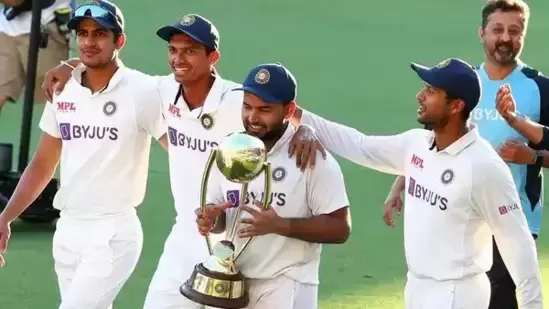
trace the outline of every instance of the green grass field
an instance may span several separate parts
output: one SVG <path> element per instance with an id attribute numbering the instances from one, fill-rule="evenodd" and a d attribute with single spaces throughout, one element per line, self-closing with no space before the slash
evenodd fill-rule
<path id="1" fill-rule="evenodd" d="M 482 1 L 393 0 L 384 4 L 380 1 L 348 0 L 337 2 L 325 0 L 307 1 L 284 0 L 272 1 L 237 0 L 233 1 L 206 0 L 194 1 L 166 0 L 160 2 L 116 0 L 125 13 L 129 40 L 122 56 L 127 66 L 158 74 L 168 73 L 166 44 L 155 36 L 156 29 L 165 23 L 171 23 L 190 11 L 213 19 L 220 30 L 222 57 L 218 69 L 224 77 L 240 81 L 251 67 L 262 62 L 282 62 L 293 71 L 299 82 L 299 104 L 320 114 L 370 133 L 395 133 L 415 126 L 415 95 L 421 84 L 409 67 L 411 60 L 433 65 L 448 57 L 459 57 L 474 63 L 482 62 L 482 49 L 477 36 Z M 360 168 L 341 160 L 351 201 L 354 225 L 351 239 L 344 245 L 326 246 L 323 254 L 320 293 L 321 309 L 385 309 L 402 308 L 405 267 L 402 239 L 402 220 L 395 229 L 386 228 L 381 219 L 381 206 L 393 177 Z M 52 230 L 44 227 L 19 224 L 15 226 L 7 258 L 7 267 L 0 270 L 0 309 L 56 308 L 58 302 L 57 284 L 52 266 L 51 248 Z M 145 248 L 138 268 L 116 301 L 116 309 L 141 309 L 146 290 L 174 217 L 174 213 L 168 180 L 166 154 L 155 145 L 146 201 L 139 209 L 145 230 Z M 524 61 L 548 73 L 547 49 L 549 4 L 544 1 L 530 1 L 532 13 Z M 9 105 L 0 117 L 0 141 L 18 143 L 21 105 Z M 549 278 L 549 225 L 545 224 L 539 245 L 544 278 Z M 38 132 L 36 124 L 42 107 L 36 107 L 33 146 Z M 549 294 L 549 281 L 544 291 Z"/>

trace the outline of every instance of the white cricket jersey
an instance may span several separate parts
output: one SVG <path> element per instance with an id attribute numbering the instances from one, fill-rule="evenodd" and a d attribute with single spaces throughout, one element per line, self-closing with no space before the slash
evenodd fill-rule
<path id="1" fill-rule="evenodd" d="M 541 283 L 535 243 L 530 233 L 509 168 L 490 145 L 478 135 L 477 128 L 473 126 L 470 132 L 442 151 L 433 150 L 434 133 L 427 130 L 415 129 L 393 136 L 367 136 L 354 129 L 329 121 L 305 111 L 300 122 L 315 128 L 319 138 L 327 149 L 358 164 L 383 172 L 406 176 L 404 232 L 406 258 L 409 271 L 419 278 L 428 278 L 441 281 L 470 277 L 487 272 L 492 266 L 492 234 L 494 236 L 503 259 L 522 296 L 522 308 L 541 308 Z"/>
<path id="2" fill-rule="evenodd" d="M 319 215 L 331 213 L 349 205 L 342 172 L 338 163 L 329 153 L 326 160 L 319 158 L 314 168 L 302 172 L 296 167 L 295 159 L 288 156 L 290 141 L 295 132 L 295 128 L 289 125 L 284 134 L 268 153 L 267 160 L 271 163 L 272 173 L 267 177 L 272 177 L 272 190 L 270 204 L 279 216 L 286 218 L 308 218 Z M 308 242 L 275 234 L 268 234 L 254 238 L 237 261 L 237 266 L 247 278 L 258 279 L 264 279 L 273 278 L 282 274 L 302 283 L 318 284 L 318 274 L 322 244 Z M 264 173 L 249 184 L 247 197 L 241 196 L 241 185 L 227 181 L 214 165 L 211 184 L 208 190 L 208 203 L 220 204 L 230 200 L 236 207 L 243 197 L 247 206 L 254 207 L 253 200 L 263 200 L 264 188 Z M 230 233 L 235 219 L 236 208 L 232 208 L 227 211 L 227 237 Z M 246 239 L 242 239 L 237 236 L 235 240 L 235 247 L 238 252 Z M 241 218 L 252 218 L 248 213 L 242 212 Z"/>
<path id="3" fill-rule="evenodd" d="M 145 194 L 151 141 L 151 136 L 158 139 L 166 132 L 158 88 L 157 80 L 152 76 L 121 66 L 114 75 L 105 90 L 92 94 L 89 88 L 81 86 L 82 65 L 73 70 L 73 75 L 60 95 L 54 97 L 52 103 L 47 102 L 40 123 L 40 127 L 42 131 L 56 138 L 62 139 L 62 148 L 60 168 L 60 187 L 54 199 L 54 206 L 67 214 L 84 217 L 97 216 L 127 212 L 142 203 Z"/>
<path id="4" fill-rule="evenodd" d="M 201 180 L 207 160 L 213 148 L 218 146 L 219 141 L 231 133 L 244 130 L 242 120 L 241 112 L 243 101 L 243 91 L 232 91 L 241 85 L 217 76 L 202 108 L 190 110 L 182 96 L 178 95 L 180 88 L 173 75 L 160 77 L 160 87 L 168 128 L 170 181 L 177 215 L 177 221 L 183 227 L 188 227 L 190 234 L 200 238 L 195 221 L 195 210 L 200 207 Z"/>

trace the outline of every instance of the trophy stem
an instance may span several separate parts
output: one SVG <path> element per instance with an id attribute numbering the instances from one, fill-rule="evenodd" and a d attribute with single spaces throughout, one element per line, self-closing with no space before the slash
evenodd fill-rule
<path id="1" fill-rule="evenodd" d="M 206 166 L 203 175 L 201 183 L 200 208 L 203 213 L 206 207 L 207 190 L 207 186 L 213 166 L 217 153 L 217 149 L 213 149 L 210 153 L 210 155 L 206 163 Z M 209 236 L 205 236 L 205 239 L 209 255 L 213 255 L 213 250 Z"/>
<path id="2" fill-rule="evenodd" d="M 272 172 L 271 170 L 271 166 L 269 162 L 264 163 L 264 192 L 262 202 L 262 207 L 261 211 L 262 211 L 266 210 L 269 206 L 271 201 L 270 195 L 271 197 L 271 184 L 272 186 L 271 177 Z M 240 249 L 236 254 L 234 260 L 235 261 L 239 258 L 242 253 L 250 243 L 252 241 L 253 237 L 249 237 Z"/>
<path id="3" fill-rule="evenodd" d="M 237 231 L 238 225 L 239 227 L 239 222 L 242 211 L 242 206 L 244 206 L 246 202 L 246 200 L 248 193 L 248 183 L 243 183 L 242 185 L 241 192 L 241 196 L 239 204 L 237 209 L 236 212 L 234 221 L 230 235 L 230 240 L 233 244 L 236 237 Z"/>

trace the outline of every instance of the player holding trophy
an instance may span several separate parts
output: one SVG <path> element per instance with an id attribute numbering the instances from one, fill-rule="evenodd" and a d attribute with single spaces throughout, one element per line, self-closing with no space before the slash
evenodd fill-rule
<path id="1" fill-rule="evenodd" d="M 227 239 L 210 248 L 211 258 L 197 266 L 191 277 L 181 288 L 182 294 L 194 301 L 209 306 L 221 308 L 277 309 L 281 308 L 317 309 L 321 243 L 344 243 L 349 237 L 351 224 L 348 199 L 341 170 L 336 160 L 328 153 L 326 160 L 318 160 L 315 167 L 302 172 L 288 155 L 289 143 L 296 129 L 288 122 L 297 107 L 295 102 L 297 85 L 294 77 L 282 64 L 264 64 L 256 67 L 250 72 L 242 87 L 236 90 L 244 91 L 242 118 L 246 132 L 229 135 L 210 156 L 203 179 L 203 203 L 197 213 L 197 223 L 201 234 L 208 237 L 209 233 L 219 233 L 227 230 Z M 212 168 L 214 161 L 218 168 Z"/>

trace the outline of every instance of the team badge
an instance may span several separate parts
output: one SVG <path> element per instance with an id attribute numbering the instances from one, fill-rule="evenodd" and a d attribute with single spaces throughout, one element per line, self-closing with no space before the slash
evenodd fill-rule
<path id="1" fill-rule="evenodd" d="M 445 169 L 441 176 L 441 182 L 446 185 L 450 184 L 454 179 L 454 174 L 453 170 L 449 169 Z"/>
<path id="2" fill-rule="evenodd" d="M 105 104 L 103 107 L 103 111 L 105 115 L 110 116 L 111 116 L 116 112 L 117 108 L 116 103 L 112 101 L 110 101 L 106 103 Z"/>
<path id="3" fill-rule="evenodd" d="M 194 15 L 186 15 L 181 19 L 180 24 L 183 26 L 189 26 L 193 24 L 194 24 L 195 20 L 196 20 Z"/>
<path id="4" fill-rule="evenodd" d="M 203 114 L 200 119 L 201 121 L 201 123 L 204 129 L 208 130 L 212 128 L 214 125 L 214 121 L 212 117 L 208 114 Z"/>
<path id="5" fill-rule="evenodd" d="M 274 181 L 279 182 L 283 180 L 286 176 L 286 170 L 282 167 L 276 167 L 272 172 L 272 177 Z"/>
<path id="6" fill-rule="evenodd" d="M 260 69 L 255 76 L 255 82 L 259 84 L 267 84 L 270 80 L 270 73 L 268 70 L 264 69 Z"/>
<path id="7" fill-rule="evenodd" d="M 446 59 L 435 66 L 437 68 L 443 68 L 449 65 L 450 61 L 450 59 Z"/>

